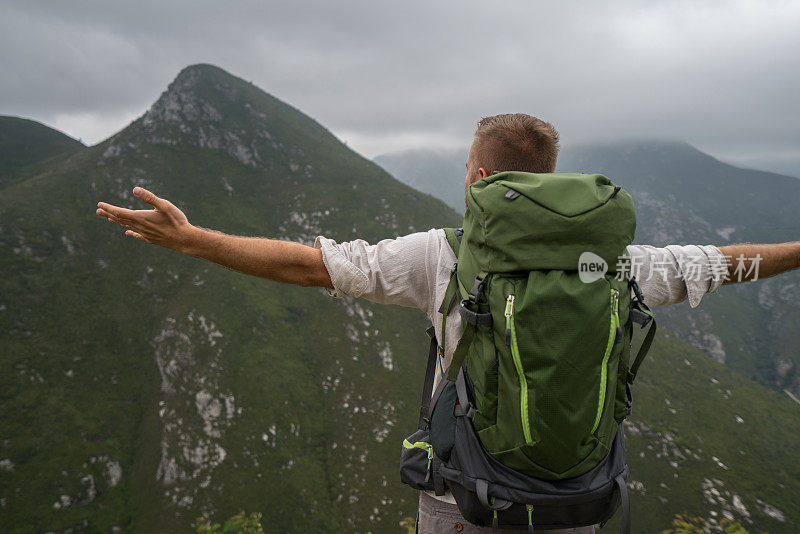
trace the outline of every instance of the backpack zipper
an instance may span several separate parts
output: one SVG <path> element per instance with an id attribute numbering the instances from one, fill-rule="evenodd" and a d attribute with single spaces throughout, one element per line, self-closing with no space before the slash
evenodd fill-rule
<path id="1" fill-rule="evenodd" d="M 522 427 L 526 443 L 531 443 L 532 441 L 530 430 L 530 424 L 528 418 L 528 403 L 527 382 L 524 373 L 518 347 L 513 316 L 515 298 L 513 294 L 509 294 L 507 298 L 505 311 L 504 313 L 506 320 L 506 344 L 510 346 L 512 356 L 519 380 L 520 386 L 520 407 Z"/>
<path id="2" fill-rule="evenodd" d="M 610 307 L 611 311 L 610 316 L 609 334 L 607 344 L 602 361 L 598 405 L 595 420 L 591 431 L 592 435 L 598 428 L 604 407 L 607 385 L 607 367 L 609 358 L 617 339 L 620 325 L 618 308 L 619 304 L 619 291 L 615 289 L 611 289 L 610 302 Z"/>

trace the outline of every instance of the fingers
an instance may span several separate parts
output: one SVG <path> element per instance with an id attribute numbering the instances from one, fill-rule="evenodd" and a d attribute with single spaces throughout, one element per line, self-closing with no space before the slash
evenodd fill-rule
<path id="1" fill-rule="evenodd" d="M 97 205 L 98 208 L 96 212 L 99 215 L 107 218 L 112 217 L 120 218 L 135 219 L 139 216 L 152 213 L 152 210 L 132 210 L 116 206 L 100 201 Z M 140 200 L 154 207 L 158 211 L 163 212 L 167 212 L 169 207 L 173 207 L 169 201 L 158 197 L 150 191 L 140 187 L 135 187 L 133 190 L 134 195 Z"/>
<path id="2" fill-rule="evenodd" d="M 97 215 L 101 216 L 102 217 L 111 219 L 116 217 L 113 214 L 108 211 L 107 211 L 102 208 L 98 208 L 96 211 Z"/>
<path id="3" fill-rule="evenodd" d="M 102 202 L 100 202 L 96 211 L 97 214 L 107 218 L 111 217 L 118 218 L 135 218 L 137 215 L 137 211 L 123 208 Z"/>
<path id="4" fill-rule="evenodd" d="M 143 242 L 148 242 L 142 235 L 132 230 L 127 230 L 125 233 L 126 236 L 132 237 Z"/>
<path id="5" fill-rule="evenodd" d="M 125 218 L 121 218 L 116 216 L 112 213 L 99 207 L 96 211 L 97 214 L 105 218 L 110 222 L 117 224 L 129 230 L 131 230 L 137 221 Z"/>
<path id="6" fill-rule="evenodd" d="M 157 196 L 153 193 L 143 188 L 139 187 L 135 187 L 133 190 L 134 195 L 139 199 L 144 202 L 152 206 L 157 209 L 162 210 L 166 207 L 165 201 Z"/>
<path id="7" fill-rule="evenodd" d="M 119 218 L 110 213 L 105 211 L 101 209 L 97 209 L 96 213 L 101 216 L 106 218 L 110 222 L 117 224 L 127 229 L 131 229 L 133 227 L 134 221 L 127 219 Z"/>

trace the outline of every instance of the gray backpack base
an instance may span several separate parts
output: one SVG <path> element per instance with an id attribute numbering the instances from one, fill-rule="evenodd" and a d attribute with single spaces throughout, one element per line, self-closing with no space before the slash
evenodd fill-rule
<path id="1" fill-rule="evenodd" d="M 568 479 L 550 481 L 538 479 L 519 473 L 505 466 L 486 452 L 480 442 L 468 414 L 470 410 L 459 409 L 465 403 L 461 401 L 455 409 L 457 413 L 454 443 L 447 462 L 442 464 L 438 472 L 452 492 L 464 518 L 476 525 L 520 529 L 530 524 L 539 529 L 553 529 L 603 524 L 610 519 L 622 503 L 624 531 L 629 523 L 627 485 L 628 470 L 624 456 L 624 439 L 621 424 L 609 453 L 596 467 L 580 476 Z M 529 519 L 527 503 L 533 506 Z"/>

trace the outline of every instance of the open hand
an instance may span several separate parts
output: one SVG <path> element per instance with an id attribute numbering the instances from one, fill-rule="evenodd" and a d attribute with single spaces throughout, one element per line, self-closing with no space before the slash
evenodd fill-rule
<path id="1" fill-rule="evenodd" d="M 135 238 L 141 241 L 181 251 L 187 246 L 192 233 L 195 229 L 189 222 L 184 213 L 169 201 L 158 197 L 151 192 L 139 187 L 135 187 L 132 192 L 138 199 L 153 206 L 153 210 L 131 210 L 115 206 L 102 202 L 98 203 L 97 214 L 125 228 L 125 235 Z"/>

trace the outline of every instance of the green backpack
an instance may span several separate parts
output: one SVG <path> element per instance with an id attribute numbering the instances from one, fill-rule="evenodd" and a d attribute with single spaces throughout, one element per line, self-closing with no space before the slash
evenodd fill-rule
<path id="1" fill-rule="evenodd" d="M 630 412 L 630 386 L 656 332 L 653 318 L 634 279 L 627 274 L 630 260 L 625 249 L 633 240 L 636 222 L 633 202 L 629 194 L 602 175 L 501 172 L 476 182 L 468 188 L 463 231 L 446 229 L 447 239 L 459 258 L 440 309 L 445 319 L 452 306 L 459 306 L 463 332 L 447 374 L 431 397 L 431 384 L 426 384 L 418 434 L 406 441 L 421 450 L 430 442 L 427 478 L 437 482 L 435 489 L 450 487 L 463 515 L 474 524 L 525 525 L 551 528 L 605 523 L 622 502 L 624 515 L 628 515 L 622 422 Z M 651 325 L 633 362 L 629 358 L 633 324 Z"/>

